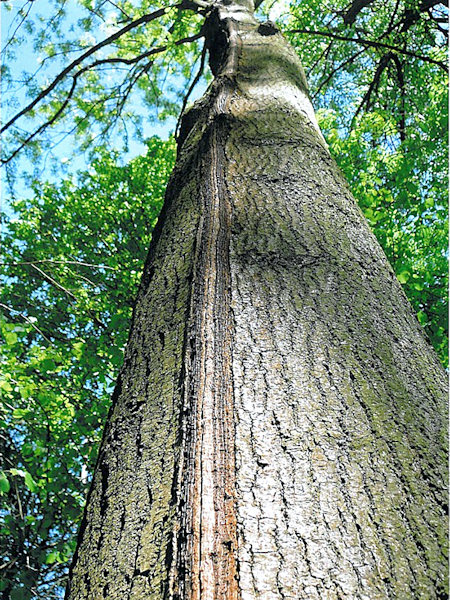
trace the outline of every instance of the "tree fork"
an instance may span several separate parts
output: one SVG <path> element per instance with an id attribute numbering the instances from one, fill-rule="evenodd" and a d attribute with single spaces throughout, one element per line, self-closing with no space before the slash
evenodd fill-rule
<path id="1" fill-rule="evenodd" d="M 82 525 L 66 598 L 71 600 L 124 599 L 222 600 L 341 599 L 442 598 L 446 595 L 445 377 L 393 273 L 329 153 L 317 125 L 298 58 L 272 23 L 257 23 L 250 2 L 223 2 L 210 12 L 205 29 L 215 79 L 206 95 L 187 112 L 180 127 L 179 154 L 145 267 L 124 362 L 114 396 Z"/>

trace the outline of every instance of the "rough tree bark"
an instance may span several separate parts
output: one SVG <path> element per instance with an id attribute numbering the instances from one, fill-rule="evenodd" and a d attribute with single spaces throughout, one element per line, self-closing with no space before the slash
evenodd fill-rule
<path id="1" fill-rule="evenodd" d="M 185 600 L 380 599 L 445 599 L 445 377 L 386 259 L 328 151 L 315 120 L 298 57 L 271 23 L 257 23 L 249 0 L 223 1 L 208 17 L 206 32 L 215 80 L 206 95 L 183 117 L 179 155 L 145 268 L 124 363 L 116 389 L 80 534 L 67 596 L 70 600 L 181 599 Z"/>

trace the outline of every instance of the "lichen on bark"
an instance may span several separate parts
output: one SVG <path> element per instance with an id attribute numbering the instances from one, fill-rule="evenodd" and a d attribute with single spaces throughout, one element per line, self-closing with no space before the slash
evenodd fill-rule
<path id="1" fill-rule="evenodd" d="M 103 440 L 71 575 L 69 600 L 100 599 L 260 600 L 305 599 L 434 599 L 446 597 L 445 376 L 396 279 L 331 156 L 316 123 L 299 59 L 272 24 L 255 21 L 250 2 L 218 3 L 205 27 L 215 79 L 205 96 L 184 116 L 180 131 L 179 154 L 143 276 L 126 355 Z"/>

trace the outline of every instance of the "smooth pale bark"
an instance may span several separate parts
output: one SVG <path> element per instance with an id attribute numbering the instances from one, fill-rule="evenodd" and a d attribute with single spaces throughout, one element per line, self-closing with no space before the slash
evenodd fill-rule
<path id="1" fill-rule="evenodd" d="M 124 363 L 115 392 L 71 572 L 69 600 L 142 600 L 174 598 L 186 600 L 379 599 L 442 599 L 446 597 L 445 376 L 392 271 L 328 151 L 316 123 L 298 58 L 273 25 L 257 23 L 248 4 L 224 4 L 211 14 L 207 31 L 215 80 L 207 94 L 185 115 L 181 129 L 180 152 L 146 265 Z"/>

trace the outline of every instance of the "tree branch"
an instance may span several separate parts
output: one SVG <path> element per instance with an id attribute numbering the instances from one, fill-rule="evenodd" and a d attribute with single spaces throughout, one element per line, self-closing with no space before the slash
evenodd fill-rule
<path id="1" fill-rule="evenodd" d="M 23 313 L 22 313 L 3 303 L 0 303 L 0 307 L 2 307 L 12 313 L 16 313 L 17 314 L 21 317 L 28 323 L 48 342 L 52 345 L 53 345 L 51 340 L 38 328 L 28 316 Z"/>
<path id="2" fill-rule="evenodd" d="M 374 0 L 353 0 L 352 4 L 348 10 L 343 16 L 343 20 L 346 25 L 353 24 L 356 19 L 357 15 L 366 7 L 370 5 Z"/>
<path id="3" fill-rule="evenodd" d="M 377 48 L 383 48 L 391 51 L 418 59 L 428 63 L 435 64 L 447 72 L 447 66 L 442 62 L 426 56 L 420 55 L 414 52 L 381 42 L 378 42 L 370 40 L 365 40 L 361 38 L 354 38 L 340 35 L 340 34 L 328 31 L 320 31 L 296 29 L 294 30 L 288 30 L 288 33 L 294 33 L 321 36 L 343 41 L 354 42 L 366 46 Z"/>
<path id="4" fill-rule="evenodd" d="M 399 131 L 400 139 L 403 143 L 406 138 L 406 120 L 405 97 L 405 85 L 404 72 L 403 65 L 396 54 L 392 54 L 392 59 L 396 67 L 397 77 L 399 85 L 400 93 L 400 110 Z"/>
<path id="5" fill-rule="evenodd" d="M 130 59 L 114 57 L 105 59 L 99 59 L 90 64 L 83 67 L 72 76 L 72 84 L 62 104 L 53 116 L 39 127 L 24 140 L 8 158 L 0 160 L 1 164 L 7 164 L 31 141 L 45 129 L 50 126 L 56 121 L 66 108 L 74 94 L 78 78 L 85 72 L 103 64 L 122 64 L 131 65 L 153 55 L 164 52 L 168 49 L 168 45 L 164 45 L 150 50 Z M 176 46 L 198 40 L 203 36 L 203 32 L 198 33 L 181 39 L 174 42 Z M 48 86 L 47 93 L 52 90 Z M 10 126 L 8 124 L 2 129 L 5 129 Z M 13 119 L 19 118 L 20 114 L 19 115 Z"/>
<path id="6" fill-rule="evenodd" d="M 62 291 L 70 298 L 75 301 L 78 301 L 77 297 L 69 290 L 68 290 L 41 269 L 34 264 L 32 263 L 30 266 L 41 274 L 44 279 L 45 280 L 49 283 Z"/>
<path id="7" fill-rule="evenodd" d="M 344 61 L 337 65 L 320 84 L 318 88 L 312 97 L 314 98 L 320 93 L 323 88 L 333 77 L 339 70 L 348 64 L 353 62 L 353 60 L 362 54 L 365 50 L 360 50 L 352 55 Z"/>
<path id="8" fill-rule="evenodd" d="M 56 112 L 52 117 L 26 138 L 14 152 L 6 159 L 1 159 L 1 164 L 8 164 L 29 142 L 46 128 L 54 123 L 66 108 L 75 91 L 78 74 L 73 77 L 72 85 L 64 101 Z"/>
<path id="9" fill-rule="evenodd" d="M 392 58 L 392 53 L 387 53 L 389 54 L 383 56 L 379 62 L 372 80 L 360 104 L 353 117 L 353 119 L 357 119 L 356 118 L 364 106 L 365 103 L 368 111 L 370 108 L 370 101 L 372 93 L 377 91 L 380 83 L 381 76 Z"/>
<path id="10" fill-rule="evenodd" d="M 356 18 L 361 11 L 372 3 L 375 0 L 353 0 L 351 6 L 343 16 L 344 23 L 347 25 L 351 25 L 355 22 Z M 438 4 L 443 4 L 448 7 L 448 1 L 438 0 L 424 0 L 414 9 L 409 9 L 404 12 L 407 17 L 410 15 L 420 15 L 420 13 L 426 11 L 430 7 L 432 7 Z"/>

